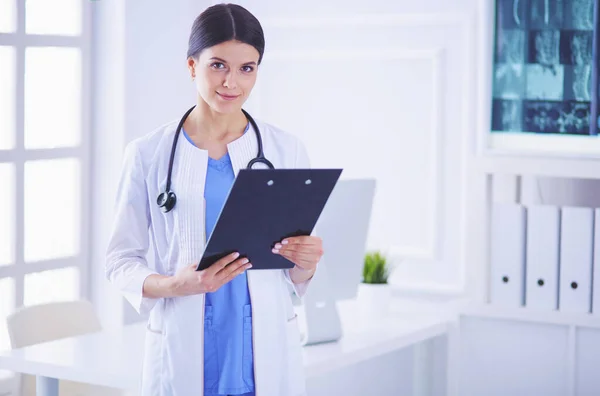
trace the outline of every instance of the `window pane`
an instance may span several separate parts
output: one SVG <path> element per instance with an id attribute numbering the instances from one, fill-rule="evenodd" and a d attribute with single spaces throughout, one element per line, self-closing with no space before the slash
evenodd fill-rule
<path id="1" fill-rule="evenodd" d="M 14 278 L 0 278 L 0 350 L 5 350 L 10 349 L 10 342 L 6 326 L 6 317 L 14 311 L 14 298 L 15 294 L 14 289 Z"/>
<path id="2" fill-rule="evenodd" d="M 11 33 L 15 31 L 16 25 L 16 4 L 17 0 L 0 0 L 0 33 Z"/>
<path id="3" fill-rule="evenodd" d="M 27 48 L 25 56 L 25 132 L 24 141 L 26 149 L 77 146 L 80 142 L 81 114 L 81 61 L 80 50 L 76 48 L 66 48 L 46 47 L 44 48 Z"/>
<path id="4" fill-rule="evenodd" d="M 0 150 L 13 148 L 15 143 L 15 82 L 16 78 L 15 73 L 15 51 L 14 47 L 0 46 Z M 2 14 L 0 9 L 0 16 Z"/>
<path id="5" fill-rule="evenodd" d="M 31 161 L 25 163 L 24 200 L 25 249 L 24 254 L 25 261 L 35 261 L 75 255 L 79 250 L 80 218 L 80 163 L 75 159 L 66 159 Z"/>
<path id="6" fill-rule="evenodd" d="M 33 273 L 25 275 L 24 284 L 24 305 L 27 306 L 60 301 L 72 301 L 79 298 L 79 272 L 78 268 L 72 267 Z"/>
<path id="7" fill-rule="evenodd" d="M 0 266 L 13 263 L 14 259 L 14 242 L 15 220 L 14 216 L 15 210 L 14 206 L 15 202 L 15 173 L 13 164 L 2 163 L 0 166 L 0 186 L 2 186 L 2 194 L 0 194 Z"/>
<path id="8" fill-rule="evenodd" d="M 26 0 L 26 33 L 31 34 L 42 34 L 65 35 L 73 36 L 81 34 L 82 17 L 81 0 Z"/>

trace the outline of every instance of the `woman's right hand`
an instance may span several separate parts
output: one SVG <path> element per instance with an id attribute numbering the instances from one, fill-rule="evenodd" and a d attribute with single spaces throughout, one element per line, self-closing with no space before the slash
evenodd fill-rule
<path id="1" fill-rule="evenodd" d="M 246 270 L 252 267 L 247 258 L 239 258 L 239 253 L 236 252 L 228 255 L 219 260 L 204 270 L 197 271 L 197 264 L 190 265 L 183 268 L 176 273 L 173 278 L 173 294 L 176 296 L 185 296 L 217 291 L 220 287 L 230 281 L 235 277 L 241 274 Z"/>

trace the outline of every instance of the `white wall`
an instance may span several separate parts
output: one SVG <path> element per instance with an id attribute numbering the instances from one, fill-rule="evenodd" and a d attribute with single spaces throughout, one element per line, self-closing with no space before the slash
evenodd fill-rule
<path id="1" fill-rule="evenodd" d="M 105 327 L 116 327 L 122 324 L 123 303 L 121 297 L 110 291 L 104 273 L 104 254 L 110 225 L 116 182 L 120 168 L 122 153 L 125 143 L 124 115 L 125 111 L 125 44 L 123 38 L 125 30 L 124 10 L 123 3 L 116 0 L 96 2 L 93 7 L 94 21 L 92 44 L 93 51 L 92 60 L 93 85 L 92 112 L 92 190 L 92 198 L 90 272 L 92 278 L 90 284 L 92 298 Z"/>

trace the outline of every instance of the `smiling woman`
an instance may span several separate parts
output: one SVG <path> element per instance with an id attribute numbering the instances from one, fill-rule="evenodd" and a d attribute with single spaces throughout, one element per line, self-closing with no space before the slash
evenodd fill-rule
<path id="1" fill-rule="evenodd" d="M 118 192 L 114 226 L 107 253 L 106 274 L 140 314 L 149 315 L 141 393 L 145 396 L 189 394 L 191 388 L 199 396 L 231 395 L 300 396 L 306 393 L 299 332 L 290 292 L 303 297 L 324 253 L 321 238 L 308 235 L 279 241 L 271 252 L 293 263 L 293 268 L 246 272 L 253 266 L 246 257 L 236 252 L 199 271 L 198 265 L 238 172 L 245 168 L 311 168 L 304 144 L 297 138 L 268 123 L 254 119 L 242 108 L 255 86 L 265 46 L 262 28 L 258 20 L 242 6 L 231 4 L 218 4 L 207 9 L 195 19 L 190 36 L 186 64 L 197 91 L 196 103 L 182 118 L 168 123 L 128 144 Z M 156 258 L 150 264 L 146 259 L 150 240 Z"/>

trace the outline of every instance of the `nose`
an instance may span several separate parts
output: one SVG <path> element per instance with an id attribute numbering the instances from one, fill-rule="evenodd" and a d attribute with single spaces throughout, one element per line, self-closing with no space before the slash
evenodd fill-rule
<path id="1" fill-rule="evenodd" d="M 237 88 L 236 84 L 236 77 L 234 72 L 232 71 L 231 71 L 226 74 L 225 79 L 223 82 L 223 86 L 229 89 L 233 89 Z"/>

